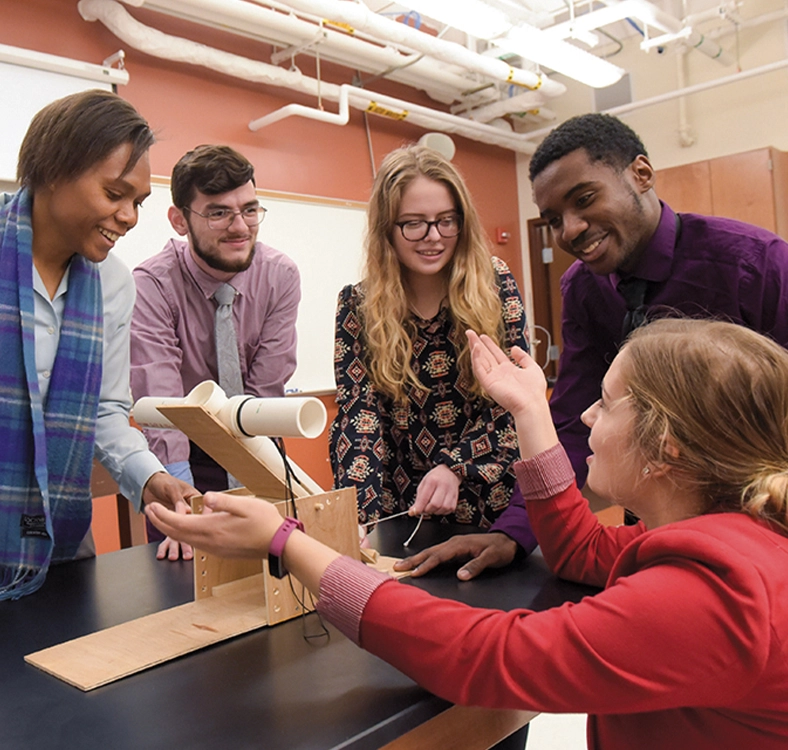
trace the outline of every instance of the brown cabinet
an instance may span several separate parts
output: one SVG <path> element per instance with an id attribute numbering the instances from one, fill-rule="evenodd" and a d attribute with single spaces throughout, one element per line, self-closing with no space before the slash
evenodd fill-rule
<path id="1" fill-rule="evenodd" d="M 733 218 L 763 227 L 788 239 L 788 154 L 773 148 L 764 148 L 657 171 L 656 194 L 675 210 Z"/>

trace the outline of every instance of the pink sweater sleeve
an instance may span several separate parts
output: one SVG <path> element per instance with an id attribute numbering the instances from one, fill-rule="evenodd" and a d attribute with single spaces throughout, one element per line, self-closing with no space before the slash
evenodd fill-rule
<path id="1" fill-rule="evenodd" d="M 318 612 L 333 624 L 348 638 L 356 644 L 360 643 L 359 633 L 361 619 L 369 598 L 380 585 L 387 582 L 397 582 L 393 578 L 349 557 L 340 557 L 333 561 L 326 570 L 320 582 L 320 591 L 317 607 Z"/>

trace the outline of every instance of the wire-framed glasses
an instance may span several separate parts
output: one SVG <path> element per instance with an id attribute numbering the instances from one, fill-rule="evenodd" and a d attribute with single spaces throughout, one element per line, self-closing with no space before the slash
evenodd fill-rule
<path id="1" fill-rule="evenodd" d="M 453 238 L 460 234 L 462 227 L 462 215 L 456 214 L 432 221 L 420 220 L 414 220 L 395 222 L 396 226 L 398 226 L 404 239 L 414 242 L 424 240 L 430 232 L 432 227 L 435 226 L 440 236 L 444 238 Z"/>
<path id="2" fill-rule="evenodd" d="M 206 219 L 209 228 L 217 230 L 221 230 L 229 228 L 234 221 L 236 216 L 240 215 L 245 224 L 249 227 L 254 227 L 259 225 L 263 220 L 268 210 L 258 203 L 248 205 L 237 211 L 229 208 L 217 208 L 211 209 L 205 213 L 201 213 L 193 209 L 186 207 L 181 209 Z"/>

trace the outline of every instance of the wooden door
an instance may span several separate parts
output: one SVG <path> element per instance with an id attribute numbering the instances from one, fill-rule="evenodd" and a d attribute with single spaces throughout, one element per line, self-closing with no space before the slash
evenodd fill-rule
<path id="1" fill-rule="evenodd" d="M 562 347 L 561 328 L 561 307 L 560 278 L 574 261 L 573 257 L 567 253 L 556 248 L 546 221 L 540 218 L 528 220 L 529 255 L 532 281 L 535 332 L 536 344 L 532 349 L 533 356 L 544 368 L 551 386 L 557 374 L 557 359 Z"/>

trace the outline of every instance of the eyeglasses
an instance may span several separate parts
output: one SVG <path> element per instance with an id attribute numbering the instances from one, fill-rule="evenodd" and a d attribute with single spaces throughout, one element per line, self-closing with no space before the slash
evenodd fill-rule
<path id="1" fill-rule="evenodd" d="M 463 222 L 461 215 L 455 215 L 442 218 L 434 221 L 418 220 L 395 222 L 395 225 L 399 227 L 404 239 L 413 242 L 421 241 L 428 236 L 433 226 L 435 226 L 440 236 L 444 238 L 452 238 L 458 236 L 461 231 Z"/>
<path id="2" fill-rule="evenodd" d="M 227 208 L 219 208 L 213 209 L 204 214 L 192 209 L 185 207 L 182 210 L 195 214 L 206 219 L 209 228 L 217 230 L 221 230 L 229 228 L 234 221 L 236 216 L 240 215 L 247 226 L 252 227 L 258 226 L 263 220 L 266 214 L 267 209 L 258 204 L 253 204 L 245 207 L 238 211 Z"/>

